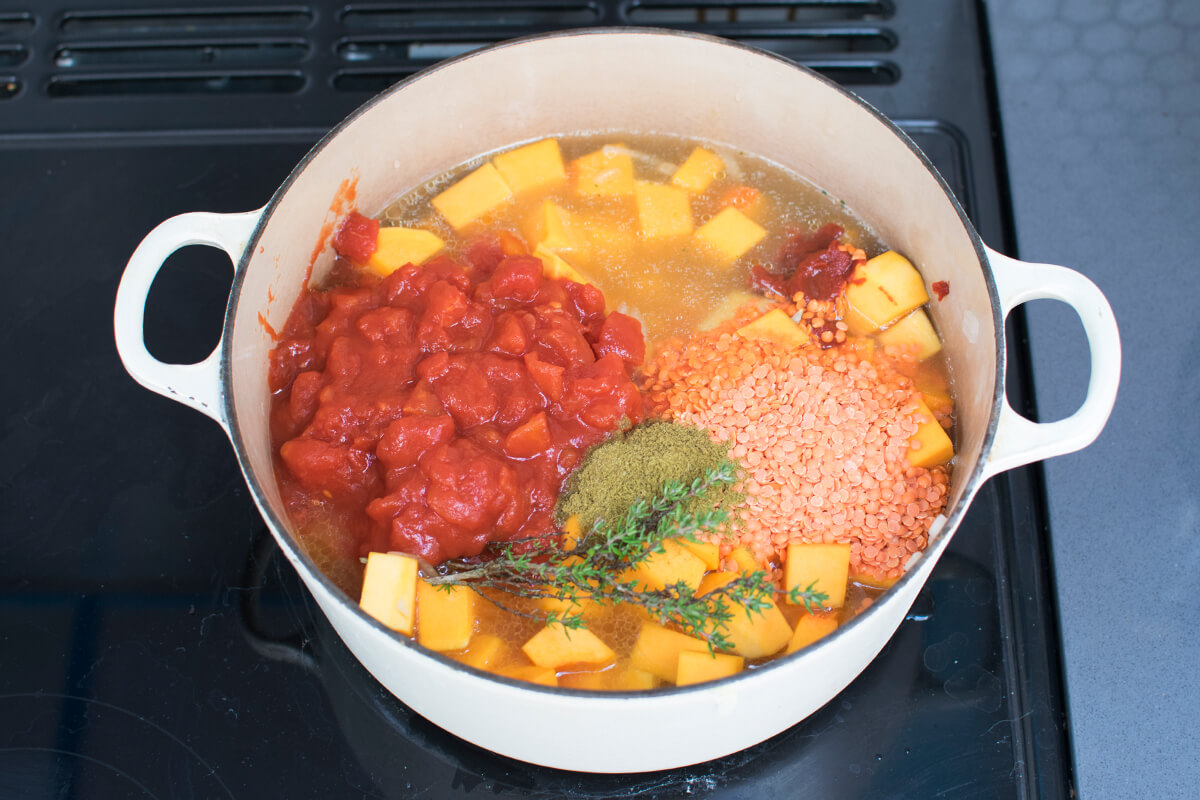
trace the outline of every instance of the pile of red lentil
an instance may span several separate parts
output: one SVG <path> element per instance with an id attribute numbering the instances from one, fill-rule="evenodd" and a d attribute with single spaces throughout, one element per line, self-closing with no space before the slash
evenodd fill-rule
<path id="1" fill-rule="evenodd" d="M 908 464 L 909 440 L 917 430 L 917 392 L 898 367 L 907 354 L 890 349 L 872 352 L 839 335 L 835 346 L 790 348 L 770 340 L 743 338 L 734 330 L 761 313 L 761 307 L 747 306 L 728 322 L 687 339 L 664 342 L 642 378 L 652 414 L 707 429 L 714 440 L 730 443 L 730 453 L 745 469 L 741 490 L 748 500 L 730 536 L 719 539 L 723 556 L 739 544 L 747 546 L 762 563 L 779 567 L 789 542 L 838 542 L 851 544 L 851 571 L 860 577 L 885 583 L 900 576 L 910 556 L 926 547 L 930 526 L 946 504 L 949 467 L 923 468 Z M 784 303 L 784 310 L 793 315 L 798 308 Z"/>

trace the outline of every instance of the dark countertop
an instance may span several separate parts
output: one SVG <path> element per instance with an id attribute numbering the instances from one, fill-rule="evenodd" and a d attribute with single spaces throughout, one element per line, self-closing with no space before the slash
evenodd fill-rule
<path id="1" fill-rule="evenodd" d="M 1124 353 L 1122 389 L 1108 427 L 1091 448 L 1044 464 L 1079 794 L 1085 798 L 1194 796 L 1200 773 L 1192 731 L 1200 710 L 1200 640 L 1194 629 L 1200 607 L 1200 468 L 1192 450 L 1200 441 L 1200 323 L 1189 299 L 1198 285 L 1193 260 L 1200 200 L 1200 3 L 1184 0 L 1130 3 L 1116 0 L 1021 0 L 991 3 L 989 9 L 1020 257 L 1066 265 L 1086 273 L 1107 294 L 1121 328 Z M 1029 306 L 1029 326 L 1038 408 L 1043 421 L 1067 416 L 1082 399 L 1089 369 L 1082 328 L 1068 307 L 1043 301 Z"/>

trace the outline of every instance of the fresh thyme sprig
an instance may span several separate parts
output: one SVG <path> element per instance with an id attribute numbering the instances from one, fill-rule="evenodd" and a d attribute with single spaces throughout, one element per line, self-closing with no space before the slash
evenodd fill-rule
<path id="1" fill-rule="evenodd" d="M 788 602 L 794 605 L 803 604 L 808 613 L 814 613 L 814 609 L 822 607 L 830 599 L 827 593 L 815 590 L 816 580 L 803 589 L 798 586 L 792 588 L 787 594 Z"/>
<path id="2" fill-rule="evenodd" d="M 710 490 L 735 483 L 740 478 L 736 464 L 728 460 L 691 482 L 668 482 L 656 497 L 635 502 L 615 525 L 602 519 L 575 541 L 562 545 L 542 540 L 499 543 L 482 557 L 445 561 L 427 581 L 436 585 L 469 585 L 496 589 L 521 598 L 560 600 L 567 609 L 536 614 L 520 611 L 488 594 L 493 603 L 523 616 L 531 616 L 572 629 L 584 626 L 582 611 L 586 602 L 614 605 L 630 603 L 642 607 L 661 623 L 672 623 L 707 643 L 712 651 L 733 649 L 725 630 L 735 613 L 762 613 L 776 590 L 766 571 L 743 574 L 699 598 L 685 581 L 652 590 L 627 577 L 628 572 L 657 553 L 665 552 L 664 542 L 671 539 L 698 541 L 697 534 L 714 531 L 729 521 L 729 512 L 720 508 L 698 508 L 700 501 Z M 803 604 L 810 610 L 829 598 L 811 585 L 806 590 L 789 592 L 790 601 Z"/>

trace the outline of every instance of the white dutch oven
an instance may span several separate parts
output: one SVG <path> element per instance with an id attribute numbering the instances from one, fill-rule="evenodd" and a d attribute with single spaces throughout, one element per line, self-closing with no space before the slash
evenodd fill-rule
<path id="1" fill-rule="evenodd" d="M 209 415 L 227 431 L 256 502 L 282 548 L 349 649 L 381 683 L 415 711 L 454 734 L 497 753 L 552 767 L 600 772 L 657 770 L 705 761 L 745 748 L 792 726 L 834 697 L 876 656 L 900 623 L 982 483 L 997 472 L 1084 447 L 1099 434 L 1113 406 L 1119 378 L 1120 344 L 1110 306 L 1092 282 L 1068 268 L 1017 262 L 985 247 L 934 168 L 900 130 L 860 100 L 821 77 L 768 54 L 700 35 L 626 29 L 565 33 L 504 44 L 437 66 L 371 100 L 324 138 L 304 159 L 263 209 L 241 214 L 189 213 L 166 220 L 147 236 L 129 261 L 116 299 L 116 344 L 127 369 L 141 384 Z M 500 148 L 552 135 L 604 130 L 670 133 L 703 138 L 766 157 L 804 176 L 848 204 L 892 247 L 912 258 L 929 281 L 948 280 L 950 295 L 929 308 L 944 340 L 957 393 L 958 441 L 949 504 L 926 552 L 880 602 L 820 643 L 765 667 L 707 685 L 637 694 L 599 694 L 541 687 L 482 674 L 417 646 L 368 617 L 320 572 L 294 539 L 274 479 L 268 428 L 268 326 L 282 328 L 311 265 L 317 280 L 332 262 L 329 227 L 345 210 L 345 181 L 357 178 L 357 209 L 374 215 L 399 193 L 467 160 Z M 1091 348 L 1091 377 L 1085 402 L 1074 415 L 1057 423 L 1035 424 L 1017 414 L 1004 399 L 1004 318 L 1017 305 L 1040 297 L 1060 300 L 1078 311 Z M 225 249 L 237 267 L 220 345 L 206 360 L 191 366 L 156 361 L 143 346 L 143 312 L 147 291 L 169 254 L 192 243 Z"/>

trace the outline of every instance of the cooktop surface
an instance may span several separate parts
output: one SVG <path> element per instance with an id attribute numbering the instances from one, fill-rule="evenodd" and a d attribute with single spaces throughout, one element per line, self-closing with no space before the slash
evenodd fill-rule
<path id="1" fill-rule="evenodd" d="M 428 63 L 518 34 L 586 25 L 635 24 L 702 30 L 775 50 L 842 82 L 899 122 L 942 172 L 987 241 L 1002 250 L 1011 242 L 986 28 L 977 3 L 946 0 L 843 2 L 376 3 L 358 6 L 232 2 L 215 11 L 127 2 L 116 9 L 83 0 L 70 6 L 0 12 L 0 231 L 10 311 L 0 324 L 13 363 L 4 398 L 0 509 L 0 796 L 27 798 L 188 797 L 678 797 L 1056 797 L 1070 794 L 1071 775 L 1039 471 L 1020 469 L 987 483 L 902 627 L 866 671 L 823 709 L 786 732 L 744 752 L 693 767 L 642 775 L 594 776 L 538 768 L 481 751 L 416 716 L 379 686 L 337 639 L 265 531 L 218 425 L 138 386 L 123 371 L 112 340 L 112 303 L 125 261 L 147 231 L 172 214 L 193 210 L 244 211 L 261 206 L 320 135 L 371 94 Z M 173 255 L 149 294 L 145 337 L 157 358 L 183 363 L 202 359 L 217 342 L 232 275 L 228 259 L 217 251 L 192 246 Z M 1010 398 L 1031 408 L 1020 315 L 1010 325 Z"/>

